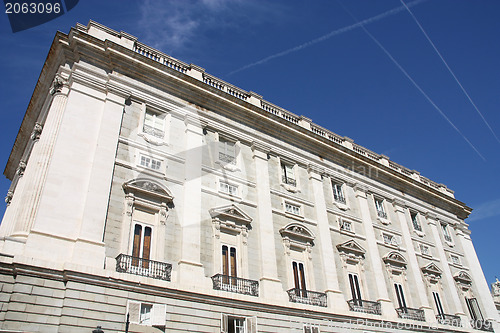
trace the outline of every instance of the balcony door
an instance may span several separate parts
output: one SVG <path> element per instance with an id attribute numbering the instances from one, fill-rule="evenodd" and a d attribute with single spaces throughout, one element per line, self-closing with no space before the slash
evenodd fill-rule
<path id="1" fill-rule="evenodd" d="M 294 282 L 294 287 L 298 296 L 302 296 L 305 297 L 307 293 L 306 280 L 305 268 L 303 263 L 295 261 L 292 261 L 292 266 Z"/>
<path id="2" fill-rule="evenodd" d="M 348 274 L 350 287 L 352 298 L 353 300 L 355 305 L 357 305 L 361 306 L 362 304 L 362 298 L 360 286 L 359 279 L 357 274 L 350 273 Z"/>
<path id="3" fill-rule="evenodd" d="M 132 266 L 140 266 L 143 268 L 149 268 L 149 263 L 151 251 L 151 245 L 152 229 L 150 226 L 146 226 L 139 223 L 135 223 L 134 230 L 133 242 L 132 251 Z"/>

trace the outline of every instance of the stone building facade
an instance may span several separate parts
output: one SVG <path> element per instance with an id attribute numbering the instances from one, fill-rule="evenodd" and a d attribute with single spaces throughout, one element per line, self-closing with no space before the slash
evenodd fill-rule
<path id="1" fill-rule="evenodd" d="M 479 330 L 500 332 L 498 314 L 472 243 L 465 219 L 472 210 L 454 197 L 453 191 L 353 142 L 292 113 L 206 73 L 204 69 L 177 60 L 143 44 L 127 33 L 117 32 L 92 21 L 86 26 L 79 24 L 67 34 L 57 32 L 4 171 L 12 183 L 6 199 L 9 203 L 0 228 L 0 330 L 11 332 L 89 332 L 99 325 L 106 332 L 126 331 L 133 332 L 472 332 Z"/>

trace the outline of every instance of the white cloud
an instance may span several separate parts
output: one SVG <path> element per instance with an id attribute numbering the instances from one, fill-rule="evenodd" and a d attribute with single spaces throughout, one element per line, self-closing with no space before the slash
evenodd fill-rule
<path id="1" fill-rule="evenodd" d="M 140 30 L 145 34 L 140 39 L 146 44 L 170 54 L 183 51 L 191 45 L 196 37 L 212 29 L 220 30 L 231 28 L 231 29 L 248 27 L 249 18 L 261 17 L 265 15 L 254 15 L 258 13 L 267 13 L 268 8 L 257 1 L 231 0 L 180 0 L 176 1 L 152 0 L 146 0 L 140 5 L 141 14 L 138 22 Z M 254 19 L 252 23 L 258 24 L 258 20 Z"/>
<path id="2" fill-rule="evenodd" d="M 481 204 L 474 209 L 469 218 L 467 221 L 468 222 L 476 221 L 491 217 L 500 216 L 500 198 L 498 199 L 492 200 Z"/>

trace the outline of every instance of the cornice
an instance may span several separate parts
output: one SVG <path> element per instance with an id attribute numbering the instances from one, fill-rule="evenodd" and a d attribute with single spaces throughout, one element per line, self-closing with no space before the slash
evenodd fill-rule
<path id="1" fill-rule="evenodd" d="M 61 63 L 67 58 L 73 60 L 90 59 L 97 64 L 117 71 L 126 76 L 138 78 L 144 83 L 173 94 L 189 102 L 220 114 L 237 122 L 242 123 L 258 131 L 270 134 L 281 140 L 345 168 L 353 168 L 354 173 L 367 169 L 377 171 L 375 175 L 367 175 L 375 180 L 455 214 L 462 219 L 467 217 L 471 210 L 465 204 L 426 184 L 435 184 L 428 181 L 419 181 L 399 170 L 405 169 L 390 161 L 387 166 L 381 163 L 380 156 L 342 137 L 329 138 L 333 133 L 322 131 L 320 127 L 283 109 L 279 110 L 279 116 L 263 109 L 263 104 L 269 103 L 261 100 L 262 105 L 253 104 L 249 101 L 258 97 L 222 81 L 228 87 L 237 92 L 232 94 L 209 85 L 195 77 L 176 70 L 138 53 L 131 49 L 118 44 L 110 40 L 103 41 L 88 34 L 81 29 L 72 29 L 68 35 L 57 33 L 44 68 L 51 62 L 49 58 L 59 57 L 58 52 L 62 54 Z M 12 175 L 12 167 L 9 162 L 6 168 L 6 175 Z M 240 92 L 249 97 L 245 100 L 238 98 Z M 34 96 L 38 93 L 35 87 Z M 217 79 L 207 74 L 209 78 Z M 190 70 L 195 67 L 188 66 Z M 17 149 L 15 144 L 13 151 Z"/>

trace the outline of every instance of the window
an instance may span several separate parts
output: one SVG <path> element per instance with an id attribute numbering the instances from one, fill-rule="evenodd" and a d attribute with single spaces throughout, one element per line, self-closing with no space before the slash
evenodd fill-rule
<path id="1" fill-rule="evenodd" d="M 443 234 L 445 241 L 450 242 L 452 242 L 452 239 L 448 229 L 448 225 L 446 224 L 441 224 L 441 226 Z"/>
<path id="2" fill-rule="evenodd" d="M 468 298 L 466 297 L 465 299 L 467 306 L 469 312 L 472 320 L 476 323 L 483 320 L 483 317 L 476 298 Z"/>
<path id="3" fill-rule="evenodd" d="M 410 212 L 411 219 L 413 226 L 414 230 L 421 232 L 422 232 L 422 228 L 420 223 L 418 219 L 418 214 L 415 212 Z"/>
<path id="4" fill-rule="evenodd" d="M 132 251 L 132 265 L 137 267 L 141 267 L 146 269 L 149 268 L 149 264 L 151 248 L 151 243 L 152 229 L 150 226 L 146 226 L 139 223 L 136 223 L 134 226 L 133 242 Z"/>
<path id="5" fill-rule="evenodd" d="M 376 198 L 374 199 L 376 208 L 377 214 L 380 218 L 386 219 L 387 217 L 387 215 L 384 209 L 383 202 L 383 200 L 381 199 Z"/>
<path id="6" fill-rule="evenodd" d="M 286 184 L 293 186 L 296 186 L 297 184 L 294 173 L 293 166 L 282 162 L 281 164 L 282 180 L 283 183 Z"/>
<path id="7" fill-rule="evenodd" d="M 155 170 L 159 170 L 161 166 L 161 161 L 157 159 L 150 157 L 146 157 L 148 156 L 141 155 L 140 164 L 141 166 Z"/>
<path id="8" fill-rule="evenodd" d="M 420 252 L 423 255 L 429 255 L 430 257 L 431 253 L 430 255 L 430 250 L 429 246 L 423 244 L 419 244 Z"/>
<path id="9" fill-rule="evenodd" d="M 133 301 L 128 301 L 128 307 L 127 312 L 128 318 L 131 323 L 148 326 L 165 326 L 166 318 L 166 304 L 154 304 L 144 303 Z"/>
<path id="10" fill-rule="evenodd" d="M 219 137 L 219 161 L 226 163 L 235 165 L 236 163 L 236 143 L 233 141 L 229 141 L 223 138 Z"/>
<path id="11" fill-rule="evenodd" d="M 304 324 L 303 329 L 303 333 L 320 333 L 319 326 L 314 325 L 310 324 Z"/>
<path id="12" fill-rule="evenodd" d="M 340 219 L 340 229 L 344 231 L 353 232 L 352 223 L 348 221 L 346 221 L 342 219 Z"/>
<path id="13" fill-rule="evenodd" d="M 383 240 L 385 244 L 398 246 L 398 242 L 395 236 L 390 234 L 383 233 Z"/>
<path id="14" fill-rule="evenodd" d="M 225 182 L 220 182 L 219 184 L 220 192 L 221 192 L 234 196 L 236 196 L 238 191 L 238 187 L 227 183 Z"/>
<path id="15" fill-rule="evenodd" d="M 221 314 L 221 333 L 257 333 L 257 317 L 240 317 L 230 316 L 226 314 Z"/>
<path id="16" fill-rule="evenodd" d="M 397 299 L 398 303 L 398 307 L 402 309 L 406 309 L 407 307 L 402 285 L 398 283 L 395 283 L 394 285 Z"/>
<path id="17" fill-rule="evenodd" d="M 442 305 L 439 294 L 436 292 L 432 292 L 435 306 L 439 317 L 444 315 L 444 313 Z"/>
<path id="18" fill-rule="evenodd" d="M 450 258 L 452 263 L 457 265 L 461 265 L 460 260 L 460 258 L 458 256 L 454 255 L 450 255 Z"/>
<path id="19" fill-rule="evenodd" d="M 292 214 L 296 215 L 300 215 L 300 206 L 296 205 L 286 202 L 285 205 L 285 211 Z"/>
<path id="20" fill-rule="evenodd" d="M 307 292 L 305 276 L 305 271 L 304 264 L 299 262 L 293 261 L 292 262 L 292 268 L 294 281 L 294 285 L 295 291 L 298 295 L 306 297 L 305 293 Z"/>
<path id="21" fill-rule="evenodd" d="M 332 181 L 333 194 L 334 198 L 335 201 L 340 203 L 345 204 L 346 202 L 346 200 L 343 193 L 343 185 L 339 183 Z"/>
<path id="22" fill-rule="evenodd" d="M 231 283 L 232 284 L 236 284 L 237 270 L 237 263 L 236 248 L 224 245 L 222 247 L 222 265 L 223 283 L 227 284 Z"/>
<path id="23" fill-rule="evenodd" d="M 147 108 L 144 119 L 143 132 L 151 135 L 158 138 L 163 139 L 164 137 L 164 131 L 165 115 L 163 114 L 156 113 L 148 109 Z"/>
<path id="24" fill-rule="evenodd" d="M 357 274 L 349 273 L 348 275 L 351 292 L 352 300 L 354 300 L 356 305 L 360 305 L 363 303 L 361 302 L 362 298 L 360 288 L 358 275 Z"/>

